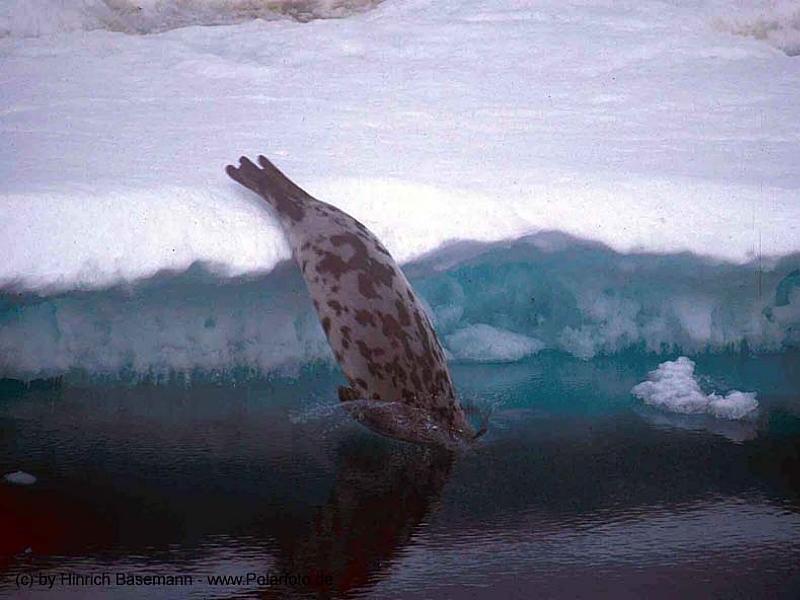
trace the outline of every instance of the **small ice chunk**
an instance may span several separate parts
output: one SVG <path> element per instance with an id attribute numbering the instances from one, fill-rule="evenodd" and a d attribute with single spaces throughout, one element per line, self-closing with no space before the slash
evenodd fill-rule
<path id="1" fill-rule="evenodd" d="M 8 473 L 3 476 L 3 479 L 8 483 L 18 485 L 30 485 L 34 484 L 38 480 L 35 476 L 26 472 L 18 470 L 18 471 Z"/>
<path id="2" fill-rule="evenodd" d="M 705 394 L 701 389 L 694 376 L 695 363 L 687 357 L 680 357 L 676 360 L 664 362 L 648 374 L 648 379 L 632 388 L 631 393 L 650 405 L 671 412 L 686 414 L 708 414 L 718 418 L 736 420 L 741 419 L 753 413 L 758 406 L 755 392 L 744 392 L 733 390 L 723 397 L 715 393 Z"/>
<path id="3" fill-rule="evenodd" d="M 741 419 L 755 410 L 758 406 L 755 392 L 742 392 L 734 390 L 723 397 L 713 393 L 709 397 L 709 413 L 719 418 L 735 420 Z"/>
<path id="4" fill-rule="evenodd" d="M 446 342 L 453 355 L 457 359 L 480 362 L 512 362 L 537 352 L 543 348 L 544 344 L 539 340 L 520 334 L 479 323 L 465 327 L 446 337 Z"/>

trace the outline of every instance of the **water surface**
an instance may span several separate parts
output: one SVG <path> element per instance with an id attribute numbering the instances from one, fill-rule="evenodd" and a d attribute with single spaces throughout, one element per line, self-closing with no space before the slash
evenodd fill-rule
<path id="1" fill-rule="evenodd" d="M 759 392 L 760 413 L 752 420 L 734 421 L 675 415 L 648 408 L 628 393 L 663 358 L 619 357 L 588 362 L 546 353 L 523 363 L 455 366 L 453 375 L 463 398 L 491 414 L 489 433 L 476 449 L 455 457 L 377 437 L 349 420 L 333 403 L 339 375 L 324 368 L 306 369 L 296 378 L 264 380 L 125 385 L 65 379 L 59 384 L 24 386 L 4 380 L 0 400 L 0 466 L 4 472 L 22 469 L 39 478 L 31 487 L 0 485 L 0 595 L 37 598 L 48 595 L 47 576 L 54 577 L 58 597 L 379 597 L 383 598 L 680 597 L 796 598 L 800 590 L 800 356 L 697 356 L 698 371 L 719 385 Z M 172 577 L 171 586 L 159 581 L 126 583 L 131 575 Z M 220 575 L 243 577 L 242 582 L 214 580 Z M 99 585 L 87 585 L 78 576 L 95 577 Z"/>

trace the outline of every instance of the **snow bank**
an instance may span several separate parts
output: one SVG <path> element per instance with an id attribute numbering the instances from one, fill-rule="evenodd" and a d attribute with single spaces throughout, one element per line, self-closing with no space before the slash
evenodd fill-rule
<path id="1" fill-rule="evenodd" d="M 231 183 L 200 188 L 156 185 L 148 189 L 132 189 L 116 185 L 100 191 L 87 186 L 67 193 L 54 190 L 0 196 L 0 235 L 6 260 L 0 263 L 0 288 L 48 293 L 72 289 L 100 288 L 146 278 L 164 270 L 184 270 L 197 262 L 213 265 L 214 272 L 231 277 L 268 272 L 291 254 L 277 220 L 259 198 Z M 453 240 L 494 241 L 517 239 L 533 231 L 559 231 L 581 239 L 603 239 L 615 251 L 628 253 L 644 250 L 667 253 L 684 251 L 746 264 L 754 259 L 752 211 L 730 210 L 731 189 L 640 181 L 632 188 L 597 179 L 589 188 L 573 184 L 536 185 L 517 198 L 496 199 L 486 195 L 405 182 L 364 178 L 360 180 L 312 181 L 306 186 L 318 196 L 344 209 L 372 229 L 401 264 L 416 260 Z M 756 252 L 772 255 L 759 259 L 758 270 L 769 270 L 775 265 L 774 257 L 792 253 L 800 243 L 800 213 L 794 193 L 776 191 L 770 196 L 737 188 L 739 197 L 760 212 L 762 225 L 771 232 L 769 240 L 757 241 Z M 705 196 L 702 205 L 692 201 L 694 194 Z"/>
<path id="2" fill-rule="evenodd" d="M 0 267 L 0 288 L 51 293 L 63 290 L 99 288 L 149 277 L 163 270 L 183 271 L 200 260 L 221 274 L 233 277 L 246 273 L 272 270 L 279 261 L 290 257 L 290 251 L 278 224 L 263 207 L 228 190 L 188 190 L 183 187 L 163 187 L 133 191 L 121 188 L 100 194 L 88 188 L 68 195 L 54 191 L 35 194 L 8 195 L 3 200 L 3 219 L 0 223 L 0 235 L 6 260 Z"/>
<path id="3" fill-rule="evenodd" d="M 453 359 L 473 361 L 513 361 L 548 348 L 584 358 L 618 353 L 777 352 L 800 348 L 800 279 L 791 267 L 798 259 L 780 261 L 771 272 L 758 273 L 756 264 L 729 265 L 685 255 L 625 254 L 557 234 L 542 234 L 514 242 L 454 244 L 406 265 L 406 272 L 432 317 L 439 336 Z M 292 371 L 302 364 L 333 360 L 303 282 L 294 264 L 285 262 L 268 273 L 235 277 L 220 274 L 215 265 L 196 264 L 186 272 L 164 272 L 142 281 L 100 289 L 69 290 L 43 295 L 28 293 L 0 293 L 0 376 L 27 379 L 80 372 L 93 376 L 137 379 L 203 372 L 236 377 L 239 372 L 265 375 L 277 370 Z"/>
<path id="4" fill-rule="evenodd" d="M 674 361 L 668 361 L 659 365 L 657 369 L 649 374 L 648 381 L 643 382 L 634 387 L 631 392 L 648 404 L 667 411 L 686 414 L 709 414 L 722 419 L 738 420 L 752 414 L 758 407 L 755 392 L 742 392 L 734 390 L 723 396 L 713 393 L 705 395 L 694 376 L 695 363 L 686 357 L 681 357 Z"/>

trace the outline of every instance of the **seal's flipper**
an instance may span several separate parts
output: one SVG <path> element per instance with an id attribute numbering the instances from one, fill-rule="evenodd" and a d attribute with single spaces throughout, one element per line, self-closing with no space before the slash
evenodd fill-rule
<path id="1" fill-rule="evenodd" d="M 270 161 L 264 155 L 259 155 L 257 160 L 272 182 L 280 188 L 287 194 L 297 196 L 309 196 L 306 192 L 292 181 Z"/>
<path id="2" fill-rule="evenodd" d="M 341 402 L 347 402 L 361 399 L 362 395 L 360 394 L 352 387 L 340 386 L 338 389 L 338 397 Z"/>
<path id="3" fill-rule="evenodd" d="M 268 182 L 261 169 L 260 169 L 246 157 L 239 158 L 240 164 L 238 168 L 232 165 L 226 165 L 226 172 L 232 179 L 251 190 L 259 194 L 263 193 L 263 189 L 267 186 Z"/>
<path id="4" fill-rule="evenodd" d="M 475 404 L 470 402 L 462 403 L 462 409 L 467 416 L 474 416 L 480 418 L 480 426 L 478 430 L 472 438 L 473 441 L 478 439 L 486 433 L 488 429 L 489 420 L 491 413 L 491 407 L 481 408 Z"/>
<path id="5" fill-rule="evenodd" d="M 226 172 L 232 179 L 263 197 L 281 216 L 289 219 L 292 224 L 302 220 L 305 214 L 305 205 L 311 202 L 318 202 L 292 182 L 263 156 L 259 156 L 259 162 L 264 168 L 259 168 L 245 156 L 239 158 L 240 164 L 238 168 L 231 165 L 226 166 Z"/>
<path id="6" fill-rule="evenodd" d="M 226 172 L 231 178 L 260 195 L 279 195 L 295 197 L 310 197 L 308 193 L 298 186 L 287 177 L 272 163 L 265 156 L 259 155 L 258 161 L 260 168 L 246 157 L 239 157 L 240 164 L 238 168 L 232 165 L 226 166 Z"/>

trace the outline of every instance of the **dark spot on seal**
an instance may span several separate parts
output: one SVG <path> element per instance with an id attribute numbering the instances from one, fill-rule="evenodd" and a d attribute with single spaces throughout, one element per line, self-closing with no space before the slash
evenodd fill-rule
<path id="1" fill-rule="evenodd" d="M 398 312 L 398 316 L 400 320 L 400 324 L 403 326 L 407 326 L 411 323 L 409 314 L 403 302 L 399 300 L 394 303 Z"/>
<path id="2" fill-rule="evenodd" d="M 365 297 L 372 298 L 378 297 L 374 289 L 375 282 L 390 288 L 396 273 L 394 267 L 390 264 L 385 264 L 371 257 L 364 242 L 355 234 L 348 232 L 331 236 L 329 241 L 336 248 L 346 245 L 352 249 L 353 253 L 347 262 L 340 256 L 332 252 L 326 252 L 316 269 L 320 274 L 329 273 L 337 280 L 346 272 L 359 271 L 359 289 Z"/>
<path id="3" fill-rule="evenodd" d="M 343 311 L 343 307 L 342 306 L 338 301 L 334 300 L 329 300 L 327 303 L 328 306 L 332 308 L 335 312 L 337 317 L 340 316 Z"/>
<path id="4" fill-rule="evenodd" d="M 364 358 L 371 359 L 372 353 L 370 349 L 363 340 L 357 340 L 357 344 L 359 348 L 359 352 Z"/>
<path id="5" fill-rule="evenodd" d="M 407 334 L 403 329 L 397 319 L 393 316 L 389 314 L 379 313 L 379 317 L 382 323 L 382 332 L 384 336 L 391 338 L 403 338 L 407 336 Z"/>
<path id="6" fill-rule="evenodd" d="M 393 362 L 385 364 L 385 368 L 387 372 L 394 373 L 399 379 L 404 384 L 407 378 L 407 374 L 405 370 L 399 363 L 399 359 L 395 358 Z"/>
<path id="7" fill-rule="evenodd" d="M 379 400 L 381 399 L 380 395 L 376 392 L 372 394 L 372 399 L 375 400 Z"/>
<path id="8" fill-rule="evenodd" d="M 322 326 L 327 336 L 329 334 L 331 325 L 331 321 L 329 317 L 324 317 L 321 321 Z"/>
<path id="9" fill-rule="evenodd" d="M 364 326 L 369 325 L 373 326 L 377 326 L 374 315 L 369 311 L 362 309 L 358 309 L 355 313 L 356 320 L 360 325 Z"/>
<path id="10" fill-rule="evenodd" d="M 324 272 L 331 273 L 338 282 L 338 280 L 342 274 L 349 271 L 348 263 L 339 256 L 331 252 L 324 252 L 319 254 L 325 257 L 316 265 L 316 271 L 320 273 Z"/>
<path id="11" fill-rule="evenodd" d="M 423 387 L 421 382 L 416 372 L 412 372 L 410 376 L 411 381 L 414 387 L 417 391 L 422 391 Z"/>
<path id="12" fill-rule="evenodd" d="M 404 401 L 412 406 L 417 406 L 417 394 L 405 388 L 401 391 L 401 396 L 404 400 Z"/>
<path id="13" fill-rule="evenodd" d="M 356 378 L 355 382 L 358 383 L 356 384 L 366 390 L 367 389 L 367 385 L 365 381 L 364 380 L 360 378 Z"/>
<path id="14" fill-rule="evenodd" d="M 359 273 L 358 278 L 358 288 L 361 295 L 367 298 L 372 299 L 378 298 L 379 296 L 371 280 L 363 273 Z"/>
<path id="15" fill-rule="evenodd" d="M 369 372 L 372 376 L 382 380 L 384 379 L 382 372 L 381 366 L 377 363 L 370 361 L 367 366 Z"/>
<path id="16" fill-rule="evenodd" d="M 345 340 L 349 340 L 351 331 L 350 327 L 346 326 L 340 326 L 340 331 L 342 335 Z"/>

